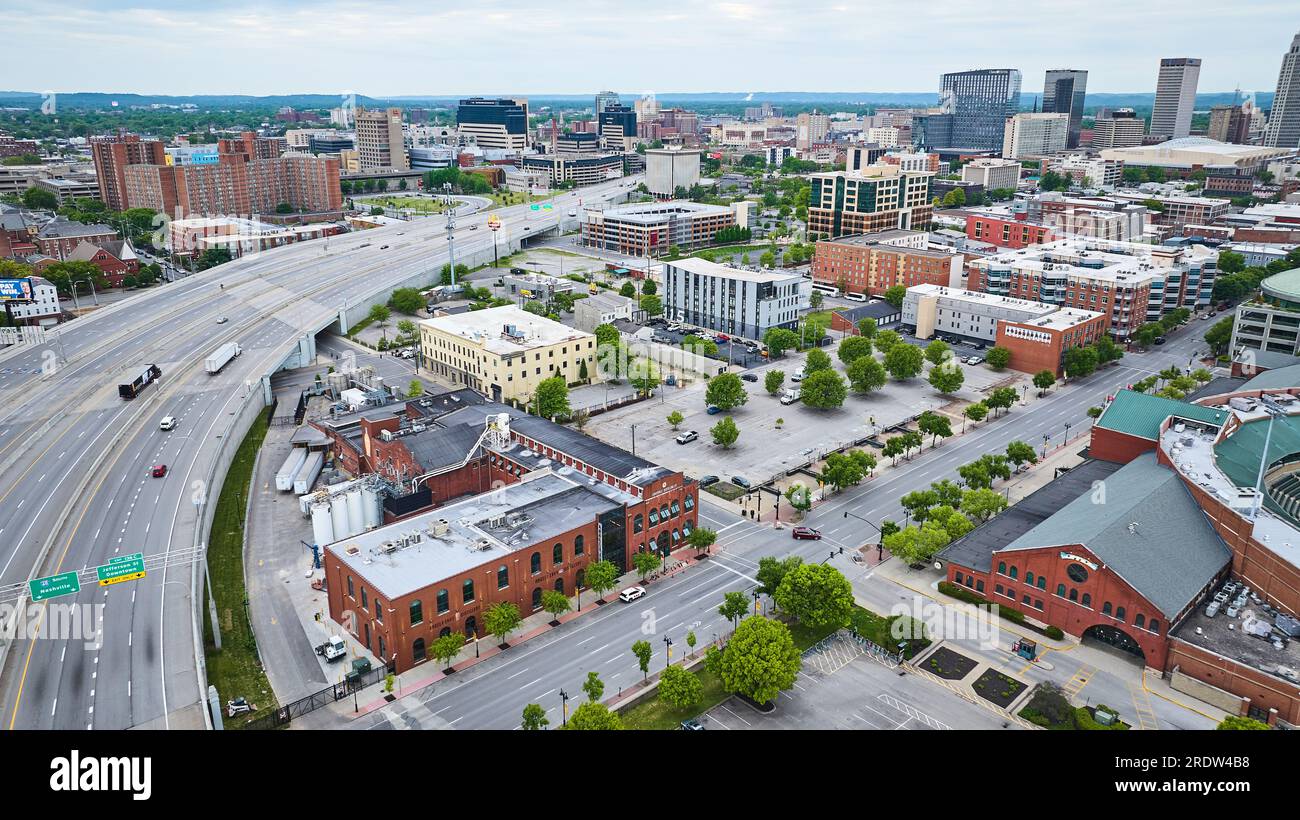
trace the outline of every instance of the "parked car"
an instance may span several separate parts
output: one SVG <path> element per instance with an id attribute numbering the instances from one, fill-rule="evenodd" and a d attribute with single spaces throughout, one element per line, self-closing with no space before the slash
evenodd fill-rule
<path id="1" fill-rule="evenodd" d="M 678 435 L 675 439 L 679 445 L 683 445 L 699 439 L 699 435 L 697 431 L 687 431 Z"/>
<path id="2" fill-rule="evenodd" d="M 725 343 L 730 341 L 730 337 L 726 334 L 718 333 L 715 338 L 717 342 L 721 343 Z"/>
<path id="3" fill-rule="evenodd" d="M 698 482 L 700 488 L 710 486 L 719 482 L 720 480 L 718 476 L 714 475 L 705 475 Z"/>
<path id="4" fill-rule="evenodd" d="M 966 359 L 966 363 L 970 365 L 977 365 L 982 363 L 983 361 L 982 357 L 978 356 L 971 356 Z"/>
<path id="5" fill-rule="evenodd" d="M 639 586 L 633 586 L 620 592 L 618 598 L 624 602 L 632 602 L 642 597 L 646 594 L 646 590 Z"/>
<path id="6" fill-rule="evenodd" d="M 819 540 L 823 537 L 818 529 L 805 526 L 798 526 L 792 529 L 792 537 L 797 540 Z"/>
<path id="7" fill-rule="evenodd" d="M 166 475 L 168 467 L 164 464 L 153 465 L 151 472 L 152 477 L 158 478 Z"/>
<path id="8" fill-rule="evenodd" d="M 1162 336 L 1158 336 L 1154 341 L 1154 345 L 1162 345 L 1166 343 L 1166 337 Z"/>
<path id="9" fill-rule="evenodd" d="M 679 730 L 687 730 L 694 731 L 705 730 L 705 727 L 698 721 L 694 719 L 685 719 L 679 725 Z"/>
<path id="10" fill-rule="evenodd" d="M 735 485 L 747 490 L 752 488 L 752 483 L 742 476 L 737 475 L 731 477 L 730 480 Z"/>
<path id="11" fill-rule="evenodd" d="M 791 376 L 791 382 L 801 382 L 804 378 L 805 374 L 804 369 L 801 367 L 793 372 Z"/>
<path id="12" fill-rule="evenodd" d="M 706 413 L 710 415 L 718 414 L 722 412 L 720 408 L 715 405 L 708 405 Z"/>
<path id="13" fill-rule="evenodd" d="M 742 374 L 741 378 L 746 381 L 754 382 L 758 382 L 758 377 L 755 373 L 747 372 Z"/>

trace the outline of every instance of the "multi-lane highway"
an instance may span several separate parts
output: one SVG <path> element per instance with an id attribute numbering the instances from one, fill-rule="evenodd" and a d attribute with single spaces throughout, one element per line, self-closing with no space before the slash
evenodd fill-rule
<path id="1" fill-rule="evenodd" d="M 36 577 L 101 565 L 116 557 L 142 551 L 152 563 L 199 544 L 211 478 L 239 434 L 247 405 L 261 402 L 261 379 L 277 369 L 299 342 L 331 323 L 340 313 L 422 273 L 435 273 L 449 258 L 444 220 L 431 218 L 265 252 L 147 291 L 72 322 L 47 343 L 0 354 L 0 588 Z M 198 667 L 202 654 L 192 592 L 197 578 L 190 564 L 151 571 L 145 579 L 106 587 L 89 587 L 49 603 L 103 606 L 100 641 L 62 637 L 50 610 L 38 608 L 20 638 L 0 646 L 0 726 L 11 728 L 202 727 Z M 517 206 L 498 210 L 501 246 L 549 228 L 572 206 L 625 195 L 629 179 L 556 196 L 553 211 Z M 455 235 L 456 261 L 491 259 L 493 237 L 483 213 L 459 218 Z M 132 402 L 120 399 L 116 388 L 148 364 L 158 364 L 164 376 Z M 203 372 L 203 357 L 225 341 L 238 341 L 245 352 L 215 376 Z M 169 414 L 180 421 L 175 431 L 160 431 L 158 421 Z M 166 476 L 154 479 L 151 467 L 166 463 Z"/>

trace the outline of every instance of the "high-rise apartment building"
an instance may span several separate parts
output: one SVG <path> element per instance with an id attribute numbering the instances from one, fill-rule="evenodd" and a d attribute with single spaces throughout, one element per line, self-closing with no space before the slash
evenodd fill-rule
<path id="1" fill-rule="evenodd" d="M 637 132 L 637 114 L 629 107 L 612 103 L 596 116 L 600 144 L 604 150 L 622 152 L 635 150 Z"/>
<path id="2" fill-rule="evenodd" d="M 929 226 L 932 213 L 930 190 L 934 172 L 904 170 L 898 165 L 879 164 L 851 172 L 844 171 L 814 174 L 810 176 L 808 231 L 827 238 L 891 229 L 920 230 Z"/>
<path id="3" fill-rule="evenodd" d="M 1042 111 L 1046 113 L 1061 113 L 1069 115 L 1067 147 L 1073 149 L 1079 147 L 1082 119 L 1085 103 L 1087 72 L 1080 70 L 1048 70 L 1045 76 Z"/>
<path id="4" fill-rule="evenodd" d="M 165 165 L 166 155 L 162 141 L 143 139 L 137 134 L 123 134 L 114 136 L 91 137 L 90 144 L 100 191 L 100 198 L 111 211 L 120 211 L 128 209 L 125 173 L 127 167 L 133 165 Z"/>
<path id="5" fill-rule="evenodd" d="M 1149 134 L 1162 135 L 1170 139 L 1189 136 L 1201 64 L 1201 60 L 1197 58 L 1166 58 L 1161 60 Z"/>
<path id="6" fill-rule="evenodd" d="M 1263 144 L 1268 147 L 1294 148 L 1300 145 L 1300 32 L 1294 37 L 1289 51 L 1284 55 L 1271 110 L 1264 133 Z"/>
<path id="7" fill-rule="evenodd" d="M 796 148 L 803 149 L 825 142 L 830 129 L 830 119 L 828 115 L 816 113 L 802 112 L 796 116 Z"/>
<path id="8" fill-rule="evenodd" d="M 523 151 L 528 147 L 528 105 L 526 100 L 471 98 L 460 100 L 457 112 L 457 130 L 460 137 L 473 141 L 482 148 Z"/>
<path id="9" fill-rule="evenodd" d="M 1208 138 L 1221 142 L 1237 144 L 1249 144 L 1251 120 L 1247 112 L 1237 105 L 1216 105 L 1211 108 L 1207 134 Z"/>
<path id="10" fill-rule="evenodd" d="M 611 91 L 602 91 L 597 94 L 595 98 L 595 113 L 598 118 L 605 110 L 611 106 L 616 106 L 620 104 L 620 98 L 617 92 Z"/>
<path id="11" fill-rule="evenodd" d="M 1005 120 L 1002 153 L 1002 157 L 1014 159 L 1055 154 L 1065 149 L 1068 143 L 1069 115 L 1053 113 L 1019 113 Z"/>
<path id="12" fill-rule="evenodd" d="M 1001 152 L 1003 147 L 1004 125 L 1007 118 L 1017 113 L 1020 105 L 1021 73 L 1015 69 L 986 69 L 943 74 L 941 80 L 941 107 L 944 114 L 951 114 L 951 126 L 950 143 L 946 147 L 932 142 L 935 147 L 963 148 L 971 150 Z"/>
<path id="13" fill-rule="evenodd" d="M 382 111 L 358 109 L 356 116 L 356 145 L 362 170 L 386 169 L 409 170 L 410 166 L 406 151 L 402 126 L 402 110 L 394 107 Z"/>
<path id="14" fill-rule="evenodd" d="M 1138 117 L 1132 108 L 1121 108 L 1101 114 L 1096 118 L 1093 129 L 1091 147 L 1097 150 L 1116 148 L 1134 147 L 1142 144 L 1145 126 L 1144 120 Z"/>

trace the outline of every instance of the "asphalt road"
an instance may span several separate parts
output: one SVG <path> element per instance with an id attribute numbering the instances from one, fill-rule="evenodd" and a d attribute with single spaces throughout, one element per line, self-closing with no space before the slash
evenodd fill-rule
<path id="1" fill-rule="evenodd" d="M 139 552 L 153 558 L 193 545 L 198 515 L 191 498 L 200 493 L 247 388 L 278 368 L 299 338 L 324 326 L 345 306 L 444 263 L 447 253 L 443 220 L 422 220 L 260 253 L 132 296 L 71 323 L 43 345 L 0 351 L 0 586 L 59 572 L 102 565 L 115 556 Z M 180 725 L 193 726 L 198 699 L 190 565 L 115 586 L 87 588 L 57 600 L 59 604 L 104 604 L 101 646 L 51 635 L 50 620 L 39 612 L 25 638 L 0 648 L 0 726 L 12 728 L 85 728 L 168 727 L 184 712 Z M 491 231 L 466 229 L 487 223 L 485 214 L 461 218 L 456 234 L 457 257 L 492 248 Z M 496 211 L 506 231 L 543 230 L 555 216 L 518 206 Z M 164 377 L 131 402 L 118 398 L 116 386 L 152 362 L 160 366 Z M 245 353 L 213 377 L 203 372 L 202 358 L 225 341 L 239 341 Z M 622 181 L 557 196 L 556 213 L 577 196 L 611 196 L 627 191 Z M 179 417 L 179 428 L 168 434 L 157 429 L 163 415 Z M 166 478 L 151 479 L 148 468 L 163 462 L 170 468 Z"/>

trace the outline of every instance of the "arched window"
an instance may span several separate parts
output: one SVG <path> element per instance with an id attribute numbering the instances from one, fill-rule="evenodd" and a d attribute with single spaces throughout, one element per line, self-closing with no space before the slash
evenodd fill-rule
<path id="1" fill-rule="evenodd" d="M 693 497 L 687 496 L 684 500 L 684 506 L 685 510 L 690 511 L 694 509 L 695 503 Z"/>
<path id="2" fill-rule="evenodd" d="M 442 589 L 438 591 L 436 598 L 436 605 L 438 614 L 446 613 L 449 609 L 449 597 L 447 589 Z"/>
<path id="3" fill-rule="evenodd" d="M 667 521 L 669 517 L 669 508 L 666 504 L 660 508 L 660 521 Z"/>
<path id="4" fill-rule="evenodd" d="M 634 516 L 633 525 L 633 532 L 638 533 L 642 532 L 644 528 L 644 520 L 642 514 L 639 513 Z"/>
<path id="5" fill-rule="evenodd" d="M 1009 572 L 1009 577 L 1013 579 L 1018 578 L 1018 568 L 1014 566 L 1011 566 Z"/>
<path id="6" fill-rule="evenodd" d="M 984 592 L 985 588 L 985 582 L 982 580 L 976 580 L 976 591 L 980 592 Z"/>
<path id="7" fill-rule="evenodd" d="M 1102 614 L 1107 615 L 1112 615 L 1112 606 L 1111 602 L 1107 601 L 1103 603 Z"/>
<path id="8" fill-rule="evenodd" d="M 1046 588 L 1046 581 L 1045 576 L 1040 575 L 1037 579 L 1036 584 L 1037 588 L 1045 590 Z"/>
<path id="9" fill-rule="evenodd" d="M 475 616 L 471 616 L 465 620 L 464 632 L 467 638 L 474 639 L 477 635 L 477 622 Z"/>
<path id="10" fill-rule="evenodd" d="M 680 510 L 680 506 L 678 501 L 674 499 L 671 503 L 670 508 L 671 515 L 675 517 L 679 514 Z"/>
<path id="11" fill-rule="evenodd" d="M 1039 610 L 1043 610 L 1043 603 L 1041 599 L 1035 599 L 1034 607 Z"/>
<path id="12" fill-rule="evenodd" d="M 542 593 L 542 587 L 536 587 L 532 592 L 532 607 L 535 611 L 541 607 Z"/>
<path id="13" fill-rule="evenodd" d="M 1066 591 L 1065 584 L 1061 583 L 1057 585 L 1056 591 L 1056 595 L 1061 597 L 1065 597 Z"/>
<path id="14" fill-rule="evenodd" d="M 1083 593 L 1081 600 L 1081 604 L 1085 607 L 1091 607 L 1091 596 L 1087 593 Z"/>
<path id="15" fill-rule="evenodd" d="M 580 534 L 575 537 L 574 546 L 574 556 L 580 556 L 584 554 L 585 544 L 583 535 Z"/>
<path id="16" fill-rule="evenodd" d="M 1158 633 L 1160 627 L 1160 623 L 1157 619 L 1153 618 L 1149 622 L 1147 627 L 1150 631 Z"/>
<path id="17" fill-rule="evenodd" d="M 998 569 L 998 573 L 1005 575 L 1007 570 L 1007 566 L 1005 562 L 999 562 Z"/>
<path id="18" fill-rule="evenodd" d="M 1025 577 L 1025 583 L 1032 585 L 1035 583 L 1035 574 L 1031 571 L 1027 571 Z"/>
<path id="19" fill-rule="evenodd" d="M 463 603 L 467 604 L 475 600 L 474 584 L 472 579 L 468 579 L 463 583 L 462 592 Z"/>
<path id="20" fill-rule="evenodd" d="M 1140 628 L 1144 628 L 1145 622 L 1145 614 L 1140 613 L 1135 616 L 1134 622 L 1134 626 Z"/>
<path id="21" fill-rule="evenodd" d="M 694 528 L 693 522 L 689 519 L 686 519 L 683 523 L 682 532 L 684 537 L 689 537 Z"/>
<path id="22" fill-rule="evenodd" d="M 541 571 L 541 558 L 539 552 L 535 552 L 531 555 L 530 562 L 530 570 L 531 574 L 539 574 Z"/>
<path id="23" fill-rule="evenodd" d="M 554 588 L 556 592 L 564 593 L 564 580 L 561 576 L 561 578 L 557 578 L 554 584 Z"/>
<path id="24" fill-rule="evenodd" d="M 503 589 L 509 586 L 509 576 L 508 567 L 504 564 L 498 567 L 497 575 L 498 589 Z"/>
<path id="25" fill-rule="evenodd" d="M 563 562 L 563 548 L 561 543 L 556 543 L 553 547 L 553 564 L 557 565 Z"/>
<path id="26" fill-rule="evenodd" d="M 443 627 L 439 633 L 439 638 L 444 637 L 452 633 L 450 627 Z"/>
<path id="27" fill-rule="evenodd" d="M 414 626 L 422 623 L 422 603 L 419 599 L 411 602 L 409 609 L 410 613 L 410 624 Z"/>
<path id="28" fill-rule="evenodd" d="M 1071 588 L 1069 591 L 1069 600 L 1073 602 L 1078 602 L 1078 592 L 1076 588 Z"/>
<path id="29" fill-rule="evenodd" d="M 1115 618 L 1121 622 L 1125 621 L 1126 614 L 1126 610 L 1123 606 L 1116 608 Z"/>
<path id="30" fill-rule="evenodd" d="M 416 638 L 412 644 L 413 663 L 418 663 L 426 659 L 426 648 L 424 638 Z"/>
<path id="31" fill-rule="evenodd" d="M 579 569 L 576 575 L 575 584 L 577 588 L 583 588 L 585 580 L 585 568 L 583 569 Z"/>
<path id="32" fill-rule="evenodd" d="M 659 517 L 657 509 L 650 509 L 649 514 L 648 520 L 650 526 L 655 526 L 659 521 Z"/>
<path id="33" fill-rule="evenodd" d="M 674 544 L 680 541 L 681 536 L 678 529 L 674 528 L 672 532 L 672 540 Z"/>

